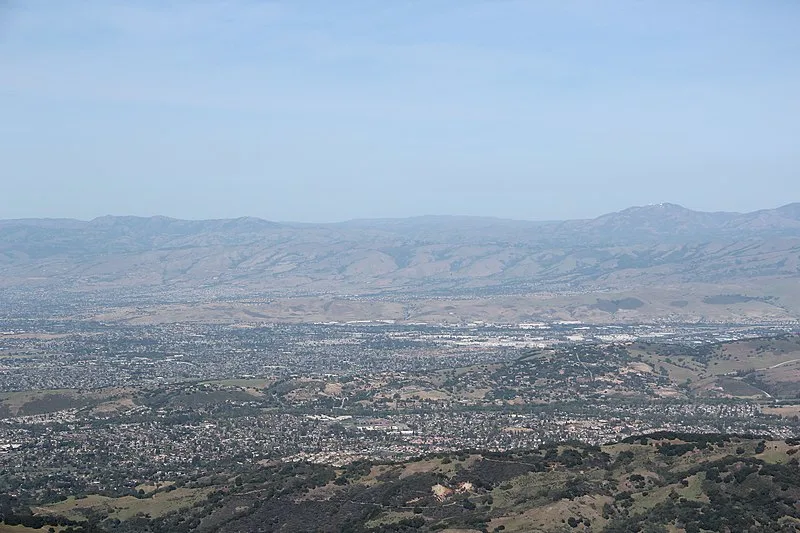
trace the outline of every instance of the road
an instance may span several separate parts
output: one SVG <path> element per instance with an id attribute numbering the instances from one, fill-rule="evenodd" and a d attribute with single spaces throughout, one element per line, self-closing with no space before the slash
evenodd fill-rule
<path id="1" fill-rule="evenodd" d="M 587 365 L 582 362 L 580 358 L 578 353 L 576 351 L 575 355 L 578 362 L 581 366 L 583 366 L 585 370 L 589 373 L 591 381 L 594 381 L 594 377 L 592 372 Z"/>
<path id="2" fill-rule="evenodd" d="M 780 367 L 784 365 L 800 361 L 800 359 L 792 359 L 794 360 L 785 361 L 768 367 L 757 369 L 757 371 L 760 371 L 772 369 Z"/>

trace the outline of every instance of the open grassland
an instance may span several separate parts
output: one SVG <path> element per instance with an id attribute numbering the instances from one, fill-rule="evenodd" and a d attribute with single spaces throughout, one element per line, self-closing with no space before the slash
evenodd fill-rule
<path id="1" fill-rule="evenodd" d="M 20 525 L 9 525 L 0 523 L 0 533 L 48 533 L 51 529 L 56 533 L 63 531 L 63 528 L 59 526 L 45 526 L 41 528 L 32 528 Z"/>
<path id="2" fill-rule="evenodd" d="M 149 497 L 139 498 L 128 496 L 117 498 L 111 498 L 98 495 L 90 495 L 82 499 L 70 498 L 62 502 L 38 508 L 38 513 L 64 516 L 72 520 L 78 521 L 85 520 L 88 513 L 101 513 L 113 519 L 126 520 L 140 514 L 151 517 L 157 517 L 189 507 L 206 497 L 211 489 L 191 489 L 180 488 L 167 492 L 157 492 Z"/>

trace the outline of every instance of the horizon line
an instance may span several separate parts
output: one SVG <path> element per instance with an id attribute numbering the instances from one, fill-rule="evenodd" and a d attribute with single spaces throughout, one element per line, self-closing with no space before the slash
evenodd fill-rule
<path id="1" fill-rule="evenodd" d="M 774 207 L 763 208 L 750 211 L 729 211 L 723 210 L 707 211 L 688 208 L 680 204 L 669 202 L 661 202 L 641 205 L 635 205 L 616 211 L 612 211 L 593 217 L 556 219 L 536 219 L 508 218 L 492 215 L 446 214 L 430 214 L 402 216 L 372 217 L 351 218 L 331 221 L 317 222 L 294 220 L 274 220 L 252 215 L 245 215 L 234 217 L 184 218 L 160 214 L 148 215 L 122 214 L 105 214 L 88 219 L 69 217 L 34 217 L 0 218 L 0 222 L 53 221 L 61 221 L 88 223 L 110 218 L 130 218 L 146 220 L 151 219 L 164 219 L 173 221 L 192 222 L 219 221 L 238 221 L 250 219 L 261 222 L 283 225 L 337 225 L 358 222 L 379 222 L 402 221 L 429 218 L 476 219 L 503 221 L 540 223 L 550 223 L 594 220 L 606 216 L 616 214 L 635 209 L 662 207 L 671 207 L 695 213 L 744 215 L 766 211 L 773 211 L 794 205 L 800 202 L 791 202 Z"/>

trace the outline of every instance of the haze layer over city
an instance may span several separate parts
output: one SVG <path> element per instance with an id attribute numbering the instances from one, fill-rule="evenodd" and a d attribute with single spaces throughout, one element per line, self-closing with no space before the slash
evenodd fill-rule
<path id="1" fill-rule="evenodd" d="M 800 530 L 800 169 L 796 139 L 800 138 L 800 6 L 790 2 L 559 2 L 459 0 L 401 1 L 22 2 L 0 4 L 0 532 L 370 532 L 792 532 Z"/>

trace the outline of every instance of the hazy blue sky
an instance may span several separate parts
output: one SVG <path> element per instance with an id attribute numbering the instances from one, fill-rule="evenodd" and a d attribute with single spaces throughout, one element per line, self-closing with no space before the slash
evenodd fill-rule
<path id="1" fill-rule="evenodd" d="M 255 216 L 276 220 L 319 221 L 428 214 L 469 214 L 531 219 L 588 217 L 630 206 L 667 201 L 705 210 L 751 210 L 800 200 L 800 3 L 796 0 L 618 0 L 362 0 L 225 1 L 221 2 L 0 0 L 0 217 L 92 217 L 107 214 L 165 215 L 188 218 Z"/>

